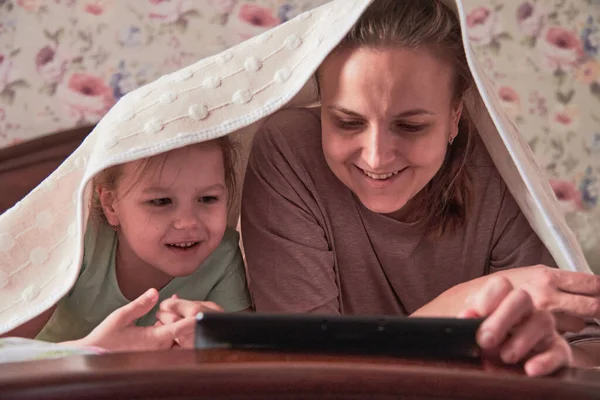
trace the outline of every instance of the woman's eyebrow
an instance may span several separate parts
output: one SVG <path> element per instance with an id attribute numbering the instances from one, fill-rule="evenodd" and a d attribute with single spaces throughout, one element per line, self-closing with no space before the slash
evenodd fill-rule
<path id="1" fill-rule="evenodd" d="M 416 108 L 412 109 L 406 110 L 394 115 L 394 118 L 402 118 L 419 115 L 436 115 L 436 113 L 432 111 L 421 108 Z M 331 110 L 340 112 L 353 117 L 364 117 L 358 113 L 336 104 L 333 104 L 326 107 Z"/>

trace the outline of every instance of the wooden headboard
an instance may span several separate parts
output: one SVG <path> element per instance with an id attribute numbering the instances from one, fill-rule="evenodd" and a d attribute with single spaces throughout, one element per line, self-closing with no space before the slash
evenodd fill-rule
<path id="1" fill-rule="evenodd" d="M 39 184 L 59 166 L 80 144 L 94 126 L 86 126 L 70 130 L 59 132 L 0 150 L 0 214 L 7 210 L 20 200 Z"/>

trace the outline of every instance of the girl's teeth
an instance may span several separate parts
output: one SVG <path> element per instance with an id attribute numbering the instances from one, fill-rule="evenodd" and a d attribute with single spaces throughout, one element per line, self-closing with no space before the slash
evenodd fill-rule
<path id="1" fill-rule="evenodd" d="M 183 248 L 185 248 L 193 246 L 196 243 L 194 242 L 185 242 L 187 243 L 182 243 L 172 244 L 172 246 Z"/>

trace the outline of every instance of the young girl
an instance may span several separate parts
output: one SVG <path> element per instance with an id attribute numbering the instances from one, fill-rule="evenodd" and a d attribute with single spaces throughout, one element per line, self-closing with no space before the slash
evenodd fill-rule
<path id="1" fill-rule="evenodd" d="M 238 245 L 238 233 L 226 227 L 228 206 L 235 189 L 234 148 L 227 136 L 212 141 L 191 145 L 152 157 L 108 168 L 94 178 L 94 194 L 90 207 L 90 219 L 85 238 L 83 263 L 78 280 L 67 296 L 42 315 L 11 332 L 9 336 L 24 336 L 52 342 L 71 341 L 75 344 L 102 347 L 109 350 L 124 349 L 151 349 L 174 346 L 177 342 L 177 334 L 189 336 L 193 326 L 189 320 L 166 326 L 156 322 L 156 311 L 160 302 L 175 295 L 205 309 L 232 311 L 241 311 L 250 308 L 243 261 Z"/>

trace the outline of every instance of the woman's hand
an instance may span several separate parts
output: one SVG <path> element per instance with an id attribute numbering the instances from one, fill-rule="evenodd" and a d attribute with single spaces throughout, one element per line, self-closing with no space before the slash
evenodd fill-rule
<path id="1" fill-rule="evenodd" d="M 139 351 L 169 349 L 175 344 L 175 338 L 188 328 L 185 321 L 178 321 L 168 325 L 147 327 L 139 327 L 134 325 L 135 320 L 143 316 L 153 308 L 158 300 L 158 292 L 154 289 L 150 289 L 131 303 L 116 310 L 112 313 L 85 338 L 63 344 L 98 347 L 111 351 Z"/>
<path id="2" fill-rule="evenodd" d="M 493 279 L 497 276 L 507 278 L 515 289 L 521 289 L 527 292 L 538 309 L 552 312 L 556 319 L 557 328 L 559 332 L 577 332 L 585 327 L 585 318 L 600 318 L 600 276 L 577 272 L 566 271 L 541 265 L 510 269 L 488 275 L 454 286 L 412 314 L 414 316 L 453 316 L 462 309 L 468 296 L 486 285 L 488 280 Z"/>
<path id="3" fill-rule="evenodd" d="M 557 325 L 560 331 L 578 332 L 585 326 L 584 318 L 600 318 L 600 276 L 579 272 L 566 271 L 541 265 L 519 268 L 499 272 L 495 274 L 502 276 L 509 280 L 515 288 L 523 289 L 530 295 L 535 306 L 539 309 L 550 311 L 554 313 L 557 320 Z"/>
<path id="4" fill-rule="evenodd" d="M 549 311 L 536 309 L 532 296 L 522 289 L 515 289 L 508 279 L 498 275 L 494 275 L 477 291 L 471 295 L 463 312 L 459 313 L 459 317 L 486 317 L 477 334 L 477 342 L 485 353 L 498 355 L 505 363 L 510 364 L 524 362 L 525 372 L 530 376 L 547 375 L 562 367 L 571 365 L 573 357 L 571 348 L 556 330 L 554 317 Z"/>
<path id="5" fill-rule="evenodd" d="M 183 324 L 175 339 L 176 347 L 187 348 L 194 348 L 195 334 L 196 315 L 201 312 L 222 312 L 223 308 L 212 302 L 204 302 L 192 301 L 180 299 L 175 295 L 161 302 L 159 310 L 156 314 L 157 320 L 157 326 L 168 326 L 176 323 Z"/>

